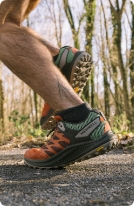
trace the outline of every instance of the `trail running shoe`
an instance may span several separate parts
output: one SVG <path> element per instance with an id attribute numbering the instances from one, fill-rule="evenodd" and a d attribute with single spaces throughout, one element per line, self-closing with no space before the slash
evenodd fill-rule
<path id="1" fill-rule="evenodd" d="M 35 168 L 54 168 L 63 167 L 67 165 L 71 164 L 75 162 L 79 162 L 105 153 L 113 149 L 118 143 L 118 139 L 116 135 L 112 132 L 108 122 L 104 116 L 99 110 L 95 110 L 89 109 L 89 113 L 84 121 L 77 123 L 72 123 L 64 121 L 60 116 L 55 116 L 57 123 L 56 128 L 50 140 L 44 147 L 40 148 L 34 148 L 30 149 L 25 153 L 24 158 L 25 164 Z"/>
<path id="2" fill-rule="evenodd" d="M 89 77 L 90 72 L 92 68 L 92 62 L 91 57 L 88 53 L 84 51 L 80 51 L 75 48 L 69 47 L 70 46 L 66 46 L 61 48 L 56 60 L 54 63 L 59 68 L 63 75 L 65 75 L 66 78 L 74 89 L 74 91 L 78 93 L 79 95 L 81 94 L 86 83 Z M 40 120 L 40 123 L 43 129 L 49 130 L 53 128 L 55 124 L 54 117 L 53 119 L 54 114 L 54 110 L 48 105 L 50 104 L 45 103 L 42 112 L 42 116 Z"/>

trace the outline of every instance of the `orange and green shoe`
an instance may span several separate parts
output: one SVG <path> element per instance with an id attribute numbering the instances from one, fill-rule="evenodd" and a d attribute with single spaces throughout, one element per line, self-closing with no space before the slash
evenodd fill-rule
<path id="1" fill-rule="evenodd" d="M 30 149 L 24 154 L 24 158 L 25 164 L 35 168 L 54 168 L 63 167 L 70 164 L 88 159 L 105 153 L 113 149 L 118 143 L 118 137 L 112 132 L 108 122 L 103 114 L 99 110 L 88 108 L 88 112 L 86 113 L 86 117 L 84 120 L 74 123 L 63 120 L 63 116 L 57 113 L 55 117 L 57 124 L 54 132 L 50 140 L 44 147 L 40 148 L 34 148 Z"/>
<path id="2" fill-rule="evenodd" d="M 80 51 L 75 48 L 69 47 L 70 46 L 66 46 L 61 48 L 58 55 L 57 56 L 55 62 L 54 60 L 55 65 L 59 68 L 62 73 L 66 78 L 70 84 L 74 89 L 74 91 L 80 95 L 82 93 L 84 86 L 85 86 L 90 74 L 90 72 L 92 68 L 92 61 L 91 57 L 88 53 L 84 51 Z M 45 103 L 42 111 L 42 115 L 40 121 L 40 122 L 42 129 L 47 130 L 49 130 L 53 128 L 55 123 L 55 121 L 53 117 L 55 111 L 48 105 L 50 104 Z"/>

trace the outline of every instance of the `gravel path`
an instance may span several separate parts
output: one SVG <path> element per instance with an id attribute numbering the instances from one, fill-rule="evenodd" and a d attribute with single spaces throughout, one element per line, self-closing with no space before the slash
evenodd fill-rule
<path id="1" fill-rule="evenodd" d="M 105 155 L 101 156 L 79 163 L 77 163 L 64 169 L 58 170 L 45 170 L 33 169 L 26 166 L 21 161 L 23 156 L 24 150 L 16 149 L 9 151 L 0 151 L 0 202 L 5 206 L 74 206 L 131 206 L 134 201 L 134 154 L 124 154 L 120 151 L 112 152 Z"/>

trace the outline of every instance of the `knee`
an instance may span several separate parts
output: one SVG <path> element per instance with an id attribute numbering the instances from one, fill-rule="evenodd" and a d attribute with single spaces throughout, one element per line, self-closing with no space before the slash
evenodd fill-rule
<path id="1" fill-rule="evenodd" d="M 22 19 L 24 13 L 28 5 L 29 1 L 30 0 L 3 0 L 1 4 L 0 5 L 0 24 L 4 24 L 8 22 L 8 23 L 12 23 L 17 25 L 20 26 Z"/>
<path id="2" fill-rule="evenodd" d="M 18 24 L 18 19 L 20 18 L 18 18 L 20 15 L 18 10 L 16 11 L 14 11 L 14 6 L 12 1 L 10 0 L 5 0 L 7 1 L 2 1 L 2 3 L 0 5 L 0 24 L 5 24 L 6 22 Z"/>

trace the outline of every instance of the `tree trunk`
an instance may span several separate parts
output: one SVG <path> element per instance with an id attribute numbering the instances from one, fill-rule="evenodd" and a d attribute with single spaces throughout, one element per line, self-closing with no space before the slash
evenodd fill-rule
<path id="1" fill-rule="evenodd" d="M 118 62 L 118 66 L 121 74 L 123 86 L 123 96 L 124 108 L 126 115 L 127 119 L 131 121 L 131 114 L 129 101 L 128 84 L 127 79 L 128 81 L 127 75 L 127 71 L 124 65 L 123 60 L 121 44 L 122 34 L 122 16 L 126 1 L 126 0 L 123 1 L 120 9 L 118 0 L 116 0 L 116 10 L 113 6 L 111 2 L 111 0 L 109 0 L 111 7 L 111 11 L 113 18 L 112 17 L 113 23 L 115 36 L 114 37 L 114 44 L 117 52 Z"/>
<path id="2" fill-rule="evenodd" d="M 64 8 L 66 16 L 70 25 L 73 37 L 74 43 L 74 47 L 77 47 L 75 48 L 80 49 L 79 35 L 79 31 L 80 25 L 79 26 L 78 30 L 76 30 L 75 25 L 75 23 L 72 13 L 68 0 L 63 0 Z M 82 19 L 78 22 L 80 23 L 82 23 L 81 22 L 83 18 L 83 17 L 81 17 Z"/>
<path id="3" fill-rule="evenodd" d="M 34 97 L 34 101 L 35 115 L 35 128 L 37 126 L 38 122 L 38 100 L 37 102 L 38 97 L 37 93 L 33 91 Z"/>
<path id="4" fill-rule="evenodd" d="M 4 131 L 4 94 L 3 89 L 2 78 L 2 74 L 1 61 L 0 64 L 0 129 L 3 135 Z"/>
<path id="5" fill-rule="evenodd" d="M 134 123 L 133 125 L 134 119 L 134 4 L 132 4 L 132 33 L 131 46 L 130 61 L 130 66 L 131 64 L 130 69 L 130 77 L 131 93 L 131 99 L 132 113 L 132 117 L 133 117 L 131 125 L 131 128 L 134 132 Z"/>
<path id="6" fill-rule="evenodd" d="M 86 12 L 86 26 L 85 30 L 86 34 L 86 43 L 85 47 L 86 51 L 92 55 L 92 41 L 94 26 L 94 22 L 96 6 L 96 0 L 87 0 L 89 1 L 82 0 L 84 1 L 84 5 Z M 95 98 L 94 91 L 95 93 L 94 88 L 94 70 L 92 70 L 91 78 L 90 79 L 92 80 L 88 81 L 87 81 L 86 85 L 83 91 L 83 95 L 85 98 L 88 103 L 90 99 L 90 101 L 91 107 L 95 107 Z M 89 94 L 89 88 L 91 84 L 91 90 Z M 91 96 L 91 100 L 90 98 Z"/>

